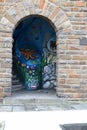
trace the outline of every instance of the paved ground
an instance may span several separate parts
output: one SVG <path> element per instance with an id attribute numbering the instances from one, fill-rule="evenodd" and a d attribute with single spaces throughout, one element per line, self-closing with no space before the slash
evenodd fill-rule
<path id="1" fill-rule="evenodd" d="M 0 115 L 0 121 L 4 121 L 5 125 L 5 129 L 3 130 L 66 130 L 64 126 L 68 127 L 66 126 L 75 126 L 73 129 L 73 127 L 69 129 L 69 127 L 67 130 L 83 130 L 87 130 L 87 111 L 83 111 L 79 110 L 81 111 L 48 111 L 50 112 L 46 111 L 42 112 L 43 111 L 37 112 L 38 111 L 28 112 L 1 112 Z M 63 125 L 64 127 L 64 129 L 61 129 L 60 125 Z M 78 129 L 80 128 L 76 126 L 81 126 L 81 129 Z"/>
<path id="2" fill-rule="evenodd" d="M 49 90 L 51 91 L 43 90 L 40 90 L 36 91 L 20 91 L 12 94 L 12 96 L 4 99 L 3 103 L 0 104 L 0 112 L 17 112 L 28 111 L 26 112 L 31 111 L 56 111 L 65 110 L 63 111 L 70 110 L 87 110 L 87 101 L 68 101 L 64 99 L 61 99 L 56 96 L 55 90 Z"/>

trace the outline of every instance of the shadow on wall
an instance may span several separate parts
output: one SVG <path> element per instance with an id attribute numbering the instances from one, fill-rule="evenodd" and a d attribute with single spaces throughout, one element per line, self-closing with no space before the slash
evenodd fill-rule
<path id="1" fill-rule="evenodd" d="M 13 35 L 14 42 L 13 45 L 13 68 L 16 72 L 18 76 L 25 86 L 27 90 L 41 89 L 42 88 L 47 89 L 54 88 L 56 85 L 56 63 L 52 61 L 55 59 L 56 53 L 56 34 L 55 30 L 50 21 L 46 18 L 42 16 L 35 15 L 31 15 L 31 16 L 23 18 L 18 24 L 14 30 Z"/>

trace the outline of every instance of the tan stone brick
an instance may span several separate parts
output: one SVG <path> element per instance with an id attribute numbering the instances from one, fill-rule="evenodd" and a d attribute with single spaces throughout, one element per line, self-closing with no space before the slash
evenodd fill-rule
<path id="1" fill-rule="evenodd" d="M 1 68 L 11 68 L 12 66 L 12 64 L 8 63 L 1 63 Z"/>
<path id="2" fill-rule="evenodd" d="M 86 2 L 86 6 L 87 8 L 87 4 Z"/>
<path id="3" fill-rule="evenodd" d="M 8 21 L 9 21 L 13 24 L 14 24 L 15 26 L 16 22 L 12 17 L 13 16 L 10 16 L 7 12 L 5 15 L 6 19 L 8 19 Z"/>
<path id="4" fill-rule="evenodd" d="M 80 30 L 80 26 L 75 26 L 74 24 L 73 29 L 78 30 Z"/>
<path id="5" fill-rule="evenodd" d="M 87 70 L 87 65 L 83 65 L 82 67 L 83 71 L 84 69 Z"/>
<path id="6" fill-rule="evenodd" d="M 81 1 L 78 1 L 78 3 L 77 1 L 75 5 L 79 7 L 84 7 L 85 6 L 85 2 Z"/>
<path id="7" fill-rule="evenodd" d="M 59 6 L 58 8 L 57 6 L 52 12 L 49 17 L 51 19 L 52 19 L 57 15 L 60 10 Z"/>
<path id="8" fill-rule="evenodd" d="M 67 28 L 71 27 L 71 23 L 69 19 L 68 21 L 67 18 L 65 18 L 62 24 L 58 25 L 61 27 L 65 29 L 66 28 Z"/>
<path id="9" fill-rule="evenodd" d="M 0 2 L 5 2 L 7 0 L 0 0 Z"/>
<path id="10" fill-rule="evenodd" d="M 48 2 L 45 2 L 44 6 L 43 7 L 43 15 L 46 10 L 48 6 Z"/>
<path id="11" fill-rule="evenodd" d="M 0 97 L 3 97 L 3 88 L 0 87 Z"/>
<path id="12" fill-rule="evenodd" d="M 0 53 L 0 57 L 3 58 L 11 58 L 12 56 L 12 54 L 10 53 Z"/>
<path id="13" fill-rule="evenodd" d="M 69 99 L 67 98 L 72 98 L 72 93 L 62 93 L 57 91 L 57 96 L 60 98 L 64 98 Z"/>
<path id="14" fill-rule="evenodd" d="M 59 79 L 59 84 L 65 84 L 65 79 Z"/>
<path id="15" fill-rule="evenodd" d="M 73 45 L 75 42 L 74 48 L 77 42 L 78 44 L 79 42 L 79 40 L 77 36 L 72 36 L 72 39 L 71 36 L 67 37 L 70 39 L 66 40 L 66 43 L 69 44 Z"/>
<path id="16" fill-rule="evenodd" d="M 2 83 L 4 82 L 0 83 L 0 86 L 4 87 L 2 88 L 9 87 L 11 86 L 11 82 L 5 83 L 6 82 Z"/>
<path id="17" fill-rule="evenodd" d="M 72 56 L 70 55 L 66 55 L 66 60 L 71 60 L 72 58 Z M 67 66 L 67 68 L 70 68 L 70 66 Z"/>
<path id="18" fill-rule="evenodd" d="M 66 83 L 69 84 L 79 84 L 80 83 L 78 78 L 69 78 L 71 79 L 66 79 Z"/>
<path id="19" fill-rule="evenodd" d="M 62 10 L 59 10 L 56 16 L 57 17 L 54 17 L 53 21 L 54 23 L 59 22 L 63 19 L 65 19 L 65 15 L 66 16 Z M 55 9 L 55 8 L 54 7 L 54 9 Z M 61 17 L 62 17 L 62 18 L 61 19 Z"/>
<path id="20" fill-rule="evenodd" d="M 71 11 L 75 11 L 73 12 L 79 11 L 79 8 L 78 7 L 75 7 L 71 8 Z"/>
<path id="21" fill-rule="evenodd" d="M 0 13 L 3 13 L 3 6 L 0 6 Z"/>
<path id="22" fill-rule="evenodd" d="M 67 50 L 68 48 L 68 46 L 66 45 L 61 45 L 59 48 L 63 50 Z"/>
<path id="23" fill-rule="evenodd" d="M 68 17 L 73 17 L 75 14 L 72 12 L 67 12 Z"/>
<path id="24" fill-rule="evenodd" d="M 87 46 L 83 46 L 82 48 L 83 50 L 87 50 Z"/>
<path id="25" fill-rule="evenodd" d="M 64 68 L 65 69 L 61 68 L 63 69 L 60 68 L 59 71 L 59 73 L 67 74 L 67 70 Z"/>
<path id="26" fill-rule="evenodd" d="M 60 93 L 60 92 L 63 93 L 64 93 L 64 89 L 60 88 L 55 89 Z"/>
<path id="27" fill-rule="evenodd" d="M 75 70 L 80 69 L 81 69 L 80 66 L 81 65 L 73 65 L 69 68 L 73 69 L 77 69 Z"/>
<path id="28" fill-rule="evenodd" d="M 21 16 L 21 18 L 25 17 L 26 15 L 26 13 L 24 5 L 21 1 L 20 3 L 17 3 L 17 8 Z"/>
<path id="29" fill-rule="evenodd" d="M 68 39 L 72 41 L 73 39 L 77 39 L 77 40 L 82 36 L 80 35 L 73 35 L 71 36 L 67 36 Z"/>
<path id="30" fill-rule="evenodd" d="M 75 75 L 76 73 L 76 71 L 71 69 L 67 70 L 68 74 L 70 74 Z"/>
<path id="31" fill-rule="evenodd" d="M 66 55 L 61 55 L 63 54 L 59 55 L 59 58 L 63 60 L 64 59 L 66 59 Z"/>
<path id="32" fill-rule="evenodd" d="M 72 21 L 70 22 L 74 25 L 86 25 L 86 22 L 84 21 Z"/>
<path id="33" fill-rule="evenodd" d="M 75 60 L 87 60 L 87 56 L 72 56 L 72 59 Z"/>
<path id="34" fill-rule="evenodd" d="M 2 37 L 11 37 L 13 35 L 11 33 L 1 32 L 0 35 Z"/>
<path id="35" fill-rule="evenodd" d="M 42 9 L 43 9 L 45 2 L 45 0 L 40 0 L 40 5 L 38 6 Z"/>
<path id="36" fill-rule="evenodd" d="M 60 0 L 50 0 L 48 1 L 54 4 L 59 5 L 60 4 Z"/>
<path id="37" fill-rule="evenodd" d="M 10 48 L 1 48 L 0 51 L 0 53 L 6 53 L 4 54 L 8 53 L 12 53 L 12 49 Z"/>
<path id="38" fill-rule="evenodd" d="M 81 93 L 74 93 L 72 94 L 73 98 L 83 98 L 83 95 L 85 94 Z"/>
<path id="39" fill-rule="evenodd" d="M 87 84 L 81 84 L 81 88 L 84 90 L 85 89 L 87 89 Z"/>
<path id="40" fill-rule="evenodd" d="M 71 33 L 72 29 L 71 31 L 71 28 L 66 28 L 62 30 L 64 31 L 63 32 L 67 34 L 67 33 Z"/>
<path id="41" fill-rule="evenodd" d="M 14 5 L 14 9 L 16 10 L 17 14 L 19 16 L 20 20 L 22 16 L 19 10 L 20 10 L 17 5 Z"/>
<path id="42" fill-rule="evenodd" d="M 69 76 L 69 78 L 81 78 L 81 75 L 75 74 L 72 75 L 71 73 Z"/>
<path id="43" fill-rule="evenodd" d="M 13 76 L 11 74 L 1 73 L 0 74 L 0 78 L 11 78 Z"/>
<path id="44" fill-rule="evenodd" d="M 40 0 L 33 0 L 33 4 L 39 6 L 40 2 Z"/>
<path id="45" fill-rule="evenodd" d="M 76 14 L 75 17 L 84 17 L 85 15 L 85 13 L 84 12 L 80 12 Z"/>
<path id="46" fill-rule="evenodd" d="M 48 3 L 47 9 L 50 13 L 51 15 L 52 11 L 53 9 L 54 11 L 55 7 L 55 6 Z"/>
<path id="47" fill-rule="evenodd" d="M 3 93 L 3 97 L 7 97 L 11 96 L 11 93 Z"/>
<path id="48" fill-rule="evenodd" d="M 87 79 L 87 74 L 82 74 L 81 77 L 83 79 Z M 87 70 L 86 69 L 86 71 L 87 71 Z"/>
<path id="49" fill-rule="evenodd" d="M 79 64 L 82 65 L 87 65 L 87 62 L 85 61 L 79 61 Z"/>
<path id="50" fill-rule="evenodd" d="M 87 30 L 87 25 L 83 26 L 80 26 L 80 29 L 85 30 Z"/>
<path id="51" fill-rule="evenodd" d="M 0 73 L 6 73 L 6 69 L 4 68 L 5 69 L 1 68 L 0 69 Z"/>
<path id="52" fill-rule="evenodd" d="M 61 2 L 62 6 L 66 7 L 70 7 L 74 6 L 74 2 Z"/>
<path id="53" fill-rule="evenodd" d="M 78 47 L 71 46 L 70 45 L 69 50 L 80 50 Z"/>
<path id="54" fill-rule="evenodd" d="M 10 36 L 10 38 L 8 37 L 9 38 L 3 37 L 4 38 L 0 40 L 2 40 L 2 42 L 0 42 L 0 46 L 3 50 L 4 48 L 7 49 L 5 48 L 12 49 L 12 40 Z M 6 52 L 5 51 L 5 53 L 6 53 Z"/>
<path id="55" fill-rule="evenodd" d="M 77 89 L 72 88 L 68 88 L 67 90 L 66 88 L 64 92 L 67 93 L 76 93 L 77 91 Z"/>
<path id="56" fill-rule="evenodd" d="M 67 56 L 68 55 L 71 55 L 72 57 L 78 55 L 76 56 L 83 54 L 81 50 L 70 50 L 66 51 Z"/>

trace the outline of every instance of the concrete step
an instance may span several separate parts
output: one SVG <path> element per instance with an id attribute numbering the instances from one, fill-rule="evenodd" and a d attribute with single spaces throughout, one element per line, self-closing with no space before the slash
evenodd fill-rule
<path id="1" fill-rule="evenodd" d="M 12 85 L 20 84 L 20 80 L 19 79 L 16 79 L 12 80 Z"/>
<path id="2" fill-rule="evenodd" d="M 24 86 L 21 84 L 15 84 L 17 85 L 12 85 L 12 92 L 18 91 L 24 89 Z"/>
<path id="3" fill-rule="evenodd" d="M 57 98 L 55 90 L 42 90 L 30 91 L 26 91 L 25 89 L 17 92 L 12 93 L 12 96 L 10 97 L 5 97 L 3 101 L 4 104 L 9 104 L 16 105 L 23 104 L 21 105 L 25 104 L 34 105 L 36 104 L 41 105 L 52 105 L 60 103 L 61 104 L 62 103 L 60 99 L 58 99 L 58 96 Z"/>
<path id="4" fill-rule="evenodd" d="M 12 75 L 12 80 L 18 79 L 17 78 L 17 76 L 16 75 Z"/>
<path id="5" fill-rule="evenodd" d="M 24 87 L 18 78 L 14 71 L 13 70 L 12 81 L 12 92 L 14 92 L 24 89 Z"/>
<path id="6" fill-rule="evenodd" d="M 29 105 L 34 106 L 32 105 L 45 106 L 51 106 L 56 105 L 60 104 L 58 105 L 63 104 L 58 100 L 60 99 L 16 99 L 6 98 L 3 100 L 3 104 L 7 105 L 11 104 L 9 105 Z"/>

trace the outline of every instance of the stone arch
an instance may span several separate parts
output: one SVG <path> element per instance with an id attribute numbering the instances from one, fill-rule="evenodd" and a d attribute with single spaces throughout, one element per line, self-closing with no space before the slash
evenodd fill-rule
<path id="1" fill-rule="evenodd" d="M 0 21 L 1 26 L 0 27 L 3 33 L 4 30 L 5 31 L 4 35 L 2 32 L 0 35 L 1 35 L 1 41 L 4 41 L 5 46 L 9 47 L 11 54 L 12 56 L 12 33 L 17 22 L 22 18 L 29 15 L 34 14 L 38 14 L 46 17 L 53 22 L 56 28 L 57 40 L 56 45 L 57 43 L 58 54 L 60 53 L 60 46 L 62 45 L 59 45 L 62 38 L 62 34 L 66 33 L 64 32 L 70 33 L 72 28 L 72 26 L 69 19 L 68 18 L 64 11 L 60 8 L 59 3 L 56 4 L 56 0 L 55 3 L 52 3 L 52 0 L 41 0 L 40 4 L 39 1 L 40 0 L 36 0 L 32 2 L 32 0 L 29 1 L 31 2 L 19 2 L 16 4 L 12 3 L 12 5 L 10 5 L 8 9 L 4 14 Z M 8 82 L 10 87 L 8 87 L 9 91 L 10 92 L 3 95 L 6 96 L 7 96 L 11 94 L 11 69 L 10 71 L 9 82 Z M 12 65 L 12 59 L 10 59 L 9 66 L 10 64 L 10 69 Z M 3 89 L 4 93 L 6 92 L 5 88 Z M 58 61 L 60 57 L 58 55 L 58 59 Z M 57 70 L 58 72 L 58 69 Z"/>
<path id="2" fill-rule="evenodd" d="M 59 32 L 59 30 L 63 30 L 69 28 L 73 27 L 72 26 L 69 19 L 65 13 L 59 6 L 59 5 L 52 4 L 52 2 L 50 2 L 51 0 L 46 1 L 44 0 L 45 1 L 43 6 L 39 7 L 41 6 L 36 4 L 37 3 L 32 3 L 31 1 L 30 5 L 28 2 L 25 2 L 25 3 L 28 7 L 23 6 L 22 2 L 16 3 L 18 4 L 14 4 L 10 6 L 9 7 L 7 11 L 6 11 L 1 19 L 0 23 L 1 23 L 4 28 L 12 34 L 12 32 L 17 22 L 24 17 L 27 16 L 34 14 L 41 15 L 46 17 L 53 22 L 56 28 L 56 32 Z"/>
<path id="3" fill-rule="evenodd" d="M 55 74 L 56 64 L 51 62 L 52 57 L 56 55 L 56 34 L 54 25 L 48 18 L 41 15 L 37 15 L 33 14 L 35 15 L 30 15 L 22 18 L 17 24 L 13 32 L 13 40 L 14 38 L 13 47 L 13 67 L 12 72 L 14 72 L 13 77 L 15 73 L 16 76 L 17 74 L 18 79 L 22 82 L 24 87 L 28 90 L 33 89 L 39 89 L 48 88 L 52 89 L 56 86 L 55 85 L 54 79 L 56 82 L 56 72 Z M 23 87 L 18 88 L 18 87 L 14 86 L 12 90 L 13 91 L 19 89 L 23 89 Z M 29 52 L 31 52 L 32 54 L 33 50 L 35 54 L 31 56 L 29 56 Z M 48 74 L 47 72 L 46 74 L 46 70 L 49 70 Z M 27 71 L 30 72 L 31 71 L 30 75 L 29 73 L 27 74 Z M 14 81 L 15 80 L 12 80 L 12 84 Z M 26 74 L 27 76 L 27 78 L 26 79 Z M 22 42 L 21 39 L 21 37 L 22 38 Z M 23 53 L 27 52 L 26 53 L 26 54 Z M 19 39 L 21 40 L 17 40 L 18 39 Z M 20 52 L 20 57 L 19 55 Z M 22 67 L 25 66 L 27 67 Z M 33 66 L 33 71 L 32 69 Z M 38 71 L 39 68 L 39 73 Z M 23 76 L 24 74 L 25 76 Z M 18 31 L 19 30 L 21 31 Z M 22 33 L 19 33 L 20 32 Z M 18 63 L 19 62 L 21 63 Z M 55 69 L 52 69 L 53 68 Z M 13 84 L 12 85 L 13 87 Z"/>

